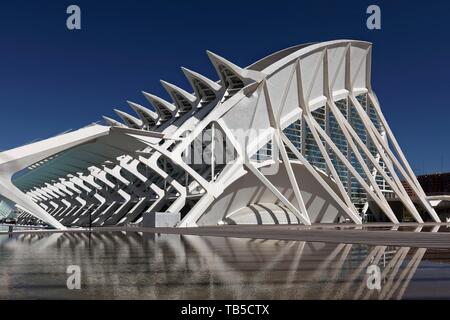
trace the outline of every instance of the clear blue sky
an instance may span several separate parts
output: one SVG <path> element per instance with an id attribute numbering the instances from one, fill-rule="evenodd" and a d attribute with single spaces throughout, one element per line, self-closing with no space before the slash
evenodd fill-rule
<path id="1" fill-rule="evenodd" d="M 12 1 L 0 4 L 0 100 L 1 106 L 0 149 L 8 149 L 38 138 L 45 138 L 69 129 L 75 129 L 101 119 L 102 115 L 113 115 L 112 108 L 127 109 L 126 100 L 147 104 L 139 91 L 143 90 L 168 98 L 159 83 L 161 78 L 191 91 L 179 67 L 184 65 L 213 79 L 217 77 L 205 53 L 208 48 L 243 67 L 275 51 L 295 44 L 343 38 L 366 40 L 373 43 L 373 85 L 388 120 L 416 173 L 442 171 L 450 171 L 450 102 L 448 98 L 450 79 L 450 27 L 449 23 L 450 5 L 448 1 L 427 1 L 422 4 L 410 1 L 324 1 L 277 0 L 177 1 L 168 0 L 146 1 L 96 1 Z M 82 31 L 70 31 L 66 29 L 66 7 L 71 4 L 80 5 L 82 12 Z M 379 4 L 382 12 L 382 30 L 372 31 L 366 28 L 366 9 L 369 4 Z"/>

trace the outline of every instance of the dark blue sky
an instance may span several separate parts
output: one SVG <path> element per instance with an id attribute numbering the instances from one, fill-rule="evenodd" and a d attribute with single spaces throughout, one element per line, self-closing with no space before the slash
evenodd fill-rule
<path id="1" fill-rule="evenodd" d="M 373 41 L 373 85 L 389 122 L 416 173 L 440 171 L 450 171 L 450 102 L 448 98 L 450 79 L 450 2 L 428 0 L 421 5 L 411 1 L 302 1 L 298 0 L 256 1 L 251 0 L 201 1 L 97 1 L 12 1 L 0 4 L 0 100 L 2 111 L 0 149 L 8 149 L 38 138 L 45 138 L 70 129 L 75 129 L 101 119 L 102 115 L 113 115 L 112 108 L 127 109 L 126 99 L 148 105 L 139 91 L 143 90 L 168 98 L 159 83 L 161 78 L 191 91 L 179 67 L 185 66 L 214 79 L 218 79 L 205 53 L 208 49 L 243 67 L 273 52 L 295 44 L 343 38 Z M 69 31 L 66 27 L 66 7 L 71 4 L 78 4 L 82 11 L 82 31 Z M 378 4 L 382 11 L 382 30 L 372 31 L 366 28 L 366 9 L 369 4 Z"/>

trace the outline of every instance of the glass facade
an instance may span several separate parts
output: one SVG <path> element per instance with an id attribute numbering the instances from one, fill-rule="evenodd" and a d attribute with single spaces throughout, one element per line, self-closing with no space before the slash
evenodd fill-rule
<path id="1" fill-rule="evenodd" d="M 267 143 L 256 152 L 251 158 L 253 160 L 262 162 L 267 160 L 272 159 L 272 142 L 270 141 Z"/>
<path id="2" fill-rule="evenodd" d="M 371 120 L 375 127 L 380 133 L 384 132 L 384 128 L 379 117 L 377 112 L 373 104 L 369 100 L 367 107 L 367 112 L 369 116 L 370 120 Z M 386 182 L 386 181 L 379 172 L 376 172 L 375 179 L 379 187 L 383 192 L 387 193 L 391 193 L 393 191 L 390 187 Z M 386 169 L 386 164 L 381 158 L 376 149 L 376 147 L 371 140 L 369 146 L 371 152 L 378 161 L 381 167 L 386 173 L 387 176 L 391 177 L 390 173 Z"/>
<path id="3" fill-rule="evenodd" d="M 329 134 L 331 139 L 336 146 L 343 155 L 348 159 L 348 144 L 346 139 L 338 123 L 334 114 L 331 111 L 329 114 Z M 348 170 L 342 162 L 331 149 L 330 152 L 330 158 L 344 186 L 348 189 L 349 175 Z M 335 103 L 337 107 L 342 114 L 347 120 L 348 116 L 347 99 L 343 100 L 340 100 Z"/>
<path id="4" fill-rule="evenodd" d="M 312 116 L 320 126 L 329 136 L 338 149 L 347 159 L 366 183 L 370 184 L 361 164 L 355 155 L 351 150 L 334 114 L 325 105 L 311 112 Z M 317 168 L 327 172 L 327 166 L 318 146 L 310 129 L 306 123 L 300 119 L 287 126 L 283 131 L 287 137 L 292 143 L 305 157 L 310 163 Z M 361 211 L 367 201 L 367 193 L 358 181 L 350 172 L 329 146 L 321 139 L 326 149 L 336 171 L 356 208 Z M 368 134 L 355 106 L 348 98 L 344 98 L 335 102 L 336 107 L 350 124 L 360 139 L 365 144 L 372 155 L 380 164 L 383 169 L 387 166 L 382 160 L 375 145 Z M 369 117 L 378 131 L 382 133 L 384 129 L 375 108 L 368 98 L 367 94 L 362 94 L 357 96 L 357 100 Z M 378 185 L 383 192 L 391 192 L 389 187 L 386 183 L 381 174 L 377 171 L 361 148 L 355 143 L 364 161 Z M 295 155 L 287 148 L 288 157 L 296 159 Z"/>
<path id="5" fill-rule="evenodd" d="M 326 172 L 326 166 L 325 161 L 310 129 L 306 124 L 305 129 L 305 147 L 304 154 L 306 159 L 314 166 Z M 322 128 L 322 129 L 326 130 L 326 111 L 325 106 L 320 108 L 319 108 L 312 112 L 311 113 L 313 117 Z"/>
<path id="6" fill-rule="evenodd" d="M 302 124 L 301 119 L 298 119 L 283 130 L 284 133 L 294 146 L 301 154 L 302 152 Z M 294 153 L 288 148 L 286 148 L 287 153 L 289 158 L 292 159 L 297 159 Z"/>
<path id="7" fill-rule="evenodd" d="M 356 108 L 353 104 L 350 99 L 348 99 L 349 109 L 349 122 L 352 127 L 358 136 L 365 145 L 367 145 L 367 133 L 364 125 L 358 113 Z M 363 206 L 367 201 L 367 195 L 364 189 L 354 176 L 351 177 L 350 197 L 352 201 L 355 205 L 358 210 L 362 210 Z M 354 153 L 352 153 L 350 162 L 357 172 L 364 180 L 367 184 L 368 179 L 365 173 L 361 164 L 357 159 Z M 355 97 L 364 110 L 366 111 L 367 99 L 366 95 L 365 94 Z M 358 150 L 361 155 L 363 159 L 365 164 L 368 164 L 367 157 L 365 153 L 358 147 Z"/>

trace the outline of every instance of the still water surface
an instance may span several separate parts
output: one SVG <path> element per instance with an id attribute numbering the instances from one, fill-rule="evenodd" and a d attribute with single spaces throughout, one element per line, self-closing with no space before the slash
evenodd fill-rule
<path id="1" fill-rule="evenodd" d="M 292 241 L 264 240 L 178 235 L 157 235 L 150 233 L 128 232 L 98 232 L 93 233 L 16 234 L 12 235 L 0 235 L 0 299 L 385 299 L 450 298 L 450 250 L 446 250 Z M 80 265 L 82 290 L 68 290 L 66 284 L 68 275 L 66 271 L 69 265 Z M 369 266 L 376 264 L 381 268 L 381 290 L 370 290 L 367 285 Z"/>

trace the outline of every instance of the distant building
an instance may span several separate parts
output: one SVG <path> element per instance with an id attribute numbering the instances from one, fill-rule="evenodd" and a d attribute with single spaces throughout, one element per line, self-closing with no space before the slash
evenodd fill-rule
<path id="1" fill-rule="evenodd" d="M 418 180 L 422 187 L 424 191 L 428 196 L 439 195 L 450 195 L 450 172 L 446 173 L 439 173 L 423 175 L 417 177 Z"/>
<path id="2" fill-rule="evenodd" d="M 436 173 L 428 174 L 417 176 L 417 180 L 418 180 L 428 199 L 435 209 L 438 214 L 441 218 L 446 218 L 450 217 L 450 172 L 446 173 Z M 414 199 L 415 198 L 415 194 L 406 182 L 407 181 L 402 181 L 404 187 L 410 197 Z"/>

